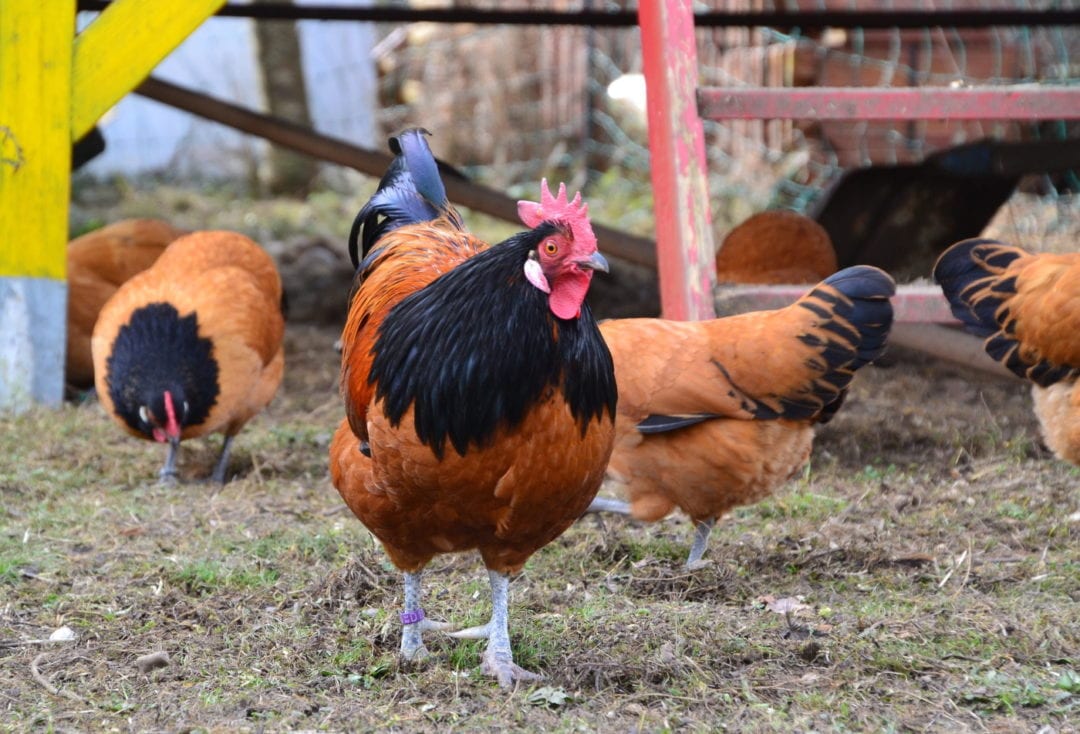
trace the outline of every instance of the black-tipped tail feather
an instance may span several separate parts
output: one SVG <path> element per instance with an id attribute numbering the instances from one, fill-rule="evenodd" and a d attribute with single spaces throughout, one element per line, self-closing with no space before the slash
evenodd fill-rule
<path id="1" fill-rule="evenodd" d="M 984 350 L 994 359 L 1018 376 L 1044 387 L 1080 374 L 1080 370 L 1072 366 L 1052 363 L 1044 359 L 1032 359 L 1037 354 L 1032 350 L 1023 350 L 1016 334 L 1017 323 L 1008 306 L 1008 299 L 1016 294 L 1016 277 L 1006 272 L 1010 265 L 1025 254 L 1022 250 L 991 239 L 968 239 L 951 246 L 940 257 L 934 268 L 934 278 L 940 285 L 954 315 L 968 332 L 985 339 Z"/>
<path id="2" fill-rule="evenodd" d="M 809 295 L 835 304 L 836 315 L 854 325 L 858 332 L 855 342 L 855 359 L 846 366 L 850 369 L 855 370 L 875 360 L 884 353 L 893 321 L 893 311 L 890 299 L 895 293 L 895 284 L 892 278 L 882 270 L 869 266 L 862 265 L 846 268 L 830 276 Z M 836 303 L 832 295 L 821 287 L 826 285 L 833 287 L 850 300 L 850 304 Z"/>
<path id="3" fill-rule="evenodd" d="M 981 337 L 989 337 L 1000 329 L 999 310 L 1008 296 L 1015 292 L 1015 279 L 999 277 L 1008 266 L 1022 254 L 1019 250 L 990 239 L 970 239 L 955 244 L 941 255 L 934 268 L 934 278 L 940 285 L 954 315 L 969 332 Z"/>
<path id="4" fill-rule="evenodd" d="M 744 408 L 757 420 L 786 419 L 828 421 L 840 407 L 855 371 L 881 356 L 884 351 L 893 320 L 893 311 L 890 299 L 895 292 L 895 283 L 887 273 L 871 266 L 855 266 L 837 272 L 816 286 L 792 307 L 808 310 L 813 316 L 813 325 L 798 336 L 799 340 L 815 352 L 804 364 L 809 376 L 804 388 L 790 394 L 752 396 L 743 391 L 721 363 L 713 362 L 727 380 L 745 395 Z M 651 415 L 636 426 L 641 433 L 647 434 L 678 430 L 719 416 L 711 414 L 678 416 Z"/>
<path id="5" fill-rule="evenodd" d="M 839 410 L 855 371 L 879 358 L 885 351 L 893 320 L 893 311 L 890 299 L 895 293 L 895 283 L 887 273 L 875 267 L 860 265 L 843 269 L 825 279 L 795 304 L 811 312 L 819 321 L 799 337 L 804 344 L 815 348 L 818 354 L 805 365 L 817 375 L 808 394 L 780 398 L 776 417 L 795 419 L 817 418 L 818 422 L 826 422 Z"/>

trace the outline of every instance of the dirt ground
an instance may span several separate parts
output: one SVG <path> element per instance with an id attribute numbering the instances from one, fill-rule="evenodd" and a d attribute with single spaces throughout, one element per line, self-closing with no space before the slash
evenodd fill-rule
<path id="1" fill-rule="evenodd" d="M 235 440 L 230 482 L 221 489 L 205 483 L 220 444 L 217 438 L 183 445 L 179 487 L 157 485 L 162 450 L 124 435 L 92 400 L 0 419 L 0 731 L 107 732 L 415 731 L 1080 732 L 1080 470 L 1057 461 L 1041 445 L 1027 387 L 1015 380 L 993 378 L 893 349 L 882 365 L 861 370 L 843 410 L 819 432 L 807 471 L 768 500 L 735 511 L 713 531 L 705 569 L 684 570 L 692 528 L 679 516 L 648 526 L 613 516 L 588 516 L 535 556 L 511 586 L 511 638 L 518 664 L 545 673 L 544 681 L 505 692 L 477 672 L 482 644 L 429 635 L 430 662 L 411 668 L 398 664 L 402 581 L 363 526 L 350 514 L 329 482 L 326 457 L 330 436 L 343 411 L 336 391 L 340 247 L 354 202 L 317 202 L 311 221 L 339 223 L 296 249 L 286 237 L 275 242 L 313 274 L 300 306 L 315 317 L 288 325 L 286 381 L 276 399 Z M 461 628 L 482 623 L 490 611 L 486 577 L 477 557 L 466 555 L 436 559 L 425 576 L 427 613 Z M 206 207 L 193 197 L 180 219 L 269 223 L 268 208 Z"/>
<path id="2" fill-rule="evenodd" d="M 544 682 L 507 693 L 476 673 L 481 644 L 431 636 L 432 662 L 407 670 L 397 663 L 401 580 L 328 483 L 325 455 L 330 433 L 339 416 L 334 328 L 289 327 L 287 380 L 275 403 L 237 439 L 232 481 L 220 490 L 199 482 L 215 459 L 216 440 L 185 445 L 179 488 L 156 485 L 160 448 L 123 437 L 94 402 L 5 419 L 0 444 L 0 594 L 0 728 L 12 731 L 546 730 L 551 731 L 1075 731 L 1080 699 L 1080 501 L 1077 470 L 1055 461 L 1041 448 L 1025 387 L 901 356 L 861 373 L 845 409 L 819 432 L 810 469 L 770 500 L 735 512 L 714 532 L 705 568 L 689 574 L 682 568 L 691 528 L 678 517 L 647 527 L 619 518 L 586 518 L 536 556 L 512 586 L 511 634 L 519 664 L 546 673 Z M 428 613 L 466 627 L 487 618 L 487 585 L 476 557 L 437 559 L 427 575 Z M 139 659 L 160 651 L 169 661 L 157 669 Z M 44 641 L 67 628 L 71 641 Z"/>

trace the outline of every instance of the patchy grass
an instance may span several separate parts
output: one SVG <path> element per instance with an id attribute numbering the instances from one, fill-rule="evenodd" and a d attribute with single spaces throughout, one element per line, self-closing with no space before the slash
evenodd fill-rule
<path id="1" fill-rule="evenodd" d="M 903 362 L 861 373 L 845 409 L 820 432 L 810 467 L 774 497 L 732 513 L 714 530 L 706 568 L 690 573 L 682 567 L 693 528 L 679 516 L 648 527 L 610 516 L 586 518 L 533 558 L 512 586 L 511 634 L 519 664 L 547 674 L 543 682 L 507 693 L 476 672 L 482 643 L 430 635 L 431 662 L 408 668 L 398 662 L 400 579 L 364 528 L 348 513 L 327 479 L 326 450 L 337 417 L 335 331 L 289 326 L 287 380 L 275 402 L 238 437 L 231 469 L 235 478 L 222 489 L 199 482 L 217 458 L 218 438 L 183 446 L 180 468 L 186 481 L 172 489 L 155 483 L 162 447 L 128 439 L 91 402 L 3 418 L 0 440 L 0 730 L 313 730 L 738 731 L 1073 731 L 1080 712 L 1080 522 L 1080 471 L 1050 459 L 1040 446 L 1026 391 L 1017 384 Z M 462 627 L 483 622 L 490 611 L 486 579 L 475 556 L 438 558 L 426 575 L 427 613 Z M 169 666 L 143 673 L 135 660 L 156 650 L 169 653 Z M 64 625 L 76 634 L 73 642 L 39 642 Z"/>
<path id="2" fill-rule="evenodd" d="M 910 360 L 861 372 L 842 411 L 821 430 L 808 468 L 773 497 L 733 512 L 713 531 L 705 569 L 683 569 L 693 527 L 680 515 L 650 526 L 607 516 L 586 518 L 536 555 L 512 585 L 511 636 L 519 665 L 546 673 L 546 680 L 507 693 L 476 672 L 483 643 L 428 635 L 433 660 L 415 668 L 398 662 L 401 578 L 330 486 L 325 456 L 338 419 L 336 331 L 288 324 L 286 381 L 270 408 L 247 427 L 234 444 L 230 481 L 223 489 L 200 482 L 216 461 L 220 438 L 184 444 L 177 488 L 155 483 L 164 449 L 126 437 L 91 401 L 0 420 L 0 731 L 468 731 L 1075 732 L 1080 718 L 1080 470 L 1054 461 L 1041 446 L 1026 387 Z M 255 237 L 284 263 L 297 310 L 339 316 L 332 299 L 348 290 L 347 227 L 375 182 L 367 180 L 349 196 L 315 194 L 304 202 L 252 201 L 226 189 L 205 195 L 172 186 L 77 188 L 71 220 L 78 232 L 121 217 L 168 215 L 179 227 L 236 229 Z M 459 627 L 482 623 L 490 612 L 486 575 L 473 555 L 438 558 L 426 573 L 426 611 Z M 607 289 L 601 278 L 590 296 L 614 316 L 625 303 L 641 312 L 633 286 Z M 649 231 L 649 222 L 624 219 L 642 208 L 602 199 L 598 205 L 634 231 Z M 470 227 L 491 239 L 510 233 L 506 224 L 470 214 Z M 168 666 L 144 672 L 137 659 L 160 650 L 169 654 Z M 63 626 L 75 633 L 73 642 L 47 642 Z"/>

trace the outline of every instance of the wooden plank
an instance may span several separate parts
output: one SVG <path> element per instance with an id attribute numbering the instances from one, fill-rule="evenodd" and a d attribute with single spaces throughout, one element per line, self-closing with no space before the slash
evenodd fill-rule
<path id="1" fill-rule="evenodd" d="M 703 127 L 695 102 L 698 74 L 692 0 L 654 0 L 639 4 L 639 22 L 642 41 L 643 69 L 646 80 L 648 130 L 656 225 L 658 272 L 663 316 L 672 319 L 705 319 L 714 316 L 713 288 L 715 284 L 714 250 L 708 192 Z"/>
<path id="2" fill-rule="evenodd" d="M 895 323 L 889 335 L 889 345 L 912 349 L 937 358 L 943 359 L 1005 379 L 1016 381 L 1020 379 L 1000 363 L 990 357 L 984 349 L 984 340 L 956 328 L 938 324 L 904 322 Z"/>
<path id="3" fill-rule="evenodd" d="M 73 140 L 89 131 L 102 115 L 147 76 L 159 62 L 204 21 L 224 4 L 224 0 L 154 0 L 153 4 L 141 0 L 114 0 L 75 40 L 72 76 L 71 119 Z"/>
<path id="4" fill-rule="evenodd" d="M 704 87 L 697 91 L 699 114 L 706 119 L 805 119 L 858 121 L 875 120 L 1055 120 L 1080 119 L 1080 86 L 1038 85 L 1011 85 L 995 87 L 959 88 L 921 87 L 897 88 L 736 88 Z"/>
<path id="5" fill-rule="evenodd" d="M 135 89 L 138 94 L 199 116 L 260 137 L 282 146 L 380 178 L 392 160 L 390 154 L 355 146 L 343 140 L 325 136 L 290 122 L 234 105 L 162 80 L 151 77 Z M 502 193 L 458 177 L 443 174 L 448 197 L 457 204 L 519 225 L 516 201 Z M 605 254 L 651 268 L 656 267 L 656 249 L 653 240 L 620 231 L 594 222 L 593 226 L 600 248 Z"/>
<path id="6" fill-rule="evenodd" d="M 41 3 L 37 0 L 4 0 L 0 19 L 0 229 L 5 243 L 0 248 L 0 276 L 65 279 L 66 269 L 67 211 L 70 186 L 71 135 L 69 128 L 68 102 L 70 95 L 74 6 L 72 2 Z"/>
<path id="7" fill-rule="evenodd" d="M 721 285 L 716 290 L 717 314 L 730 315 L 743 312 L 781 308 L 790 304 L 809 291 L 812 286 L 804 285 L 775 285 L 771 286 L 749 285 Z M 939 287 L 931 284 L 905 284 L 897 286 L 897 293 L 892 299 L 895 323 L 921 323 L 954 324 L 959 323 L 952 313 Z"/>

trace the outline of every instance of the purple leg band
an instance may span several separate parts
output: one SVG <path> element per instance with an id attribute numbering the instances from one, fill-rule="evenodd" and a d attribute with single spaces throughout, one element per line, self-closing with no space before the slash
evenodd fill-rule
<path id="1" fill-rule="evenodd" d="M 399 616 L 402 624 L 405 625 L 415 624 L 425 619 L 425 614 L 423 609 L 416 609 L 418 610 L 401 612 Z"/>

